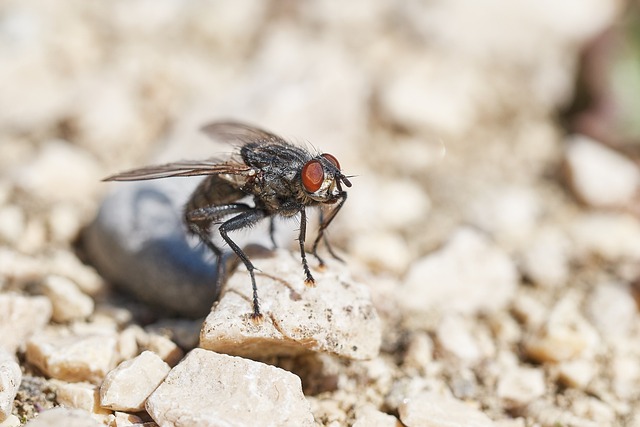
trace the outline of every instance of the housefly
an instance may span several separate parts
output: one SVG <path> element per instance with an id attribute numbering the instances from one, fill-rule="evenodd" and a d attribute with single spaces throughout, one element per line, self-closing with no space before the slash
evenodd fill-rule
<path id="1" fill-rule="evenodd" d="M 266 218 L 271 219 L 270 230 L 271 239 L 274 244 L 274 218 L 300 216 L 299 243 L 303 270 L 306 285 L 314 285 L 314 279 L 308 266 L 305 248 L 307 218 L 306 207 L 329 207 L 324 215 L 321 209 L 319 230 L 312 247 L 312 253 L 322 267 L 324 262 L 317 252 L 319 242 L 323 239 L 328 251 L 334 258 L 340 259 L 333 251 L 325 236 L 325 231 L 345 203 L 348 195 L 342 186 L 351 187 L 351 181 L 342 173 L 340 163 L 333 155 L 326 153 L 312 153 L 306 149 L 291 144 L 280 137 L 259 128 L 236 122 L 213 122 L 202 129 L 208 136 L 238 145 L 239 152 L 227 160 L 182 161 L 130 170 L 107 177 L 104 181 L 132 181 L 157 179 L 171 177 L 206 176 L 193 193 L 184 208 L 184 219 L 188 232 L 194 235 L 215 254 L 217 261 L 217 286 L 221 285 L 225 277 L 222 259 L 223 250 L 211 240 L 211 228 L 218 224 L 218 233 L 244 264 L 249 272 L 253 293 L 253 308 L 252 319 L 259 320 L 261 315 L 253 264 L 245 253 L 227 234 L 232 231 L 247 228 Z M 253 206 L 241 201 L 246 197 L 253 197 Z"/>

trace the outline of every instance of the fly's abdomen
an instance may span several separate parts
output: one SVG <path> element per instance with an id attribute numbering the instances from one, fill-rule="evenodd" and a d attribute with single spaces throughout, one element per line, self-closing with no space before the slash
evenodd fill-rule
<path id="1" fill-rule="evenodd" d="M 216 175 L 208 177 L 202 181 L 193 193 L 185 206 L 185 213 L 191 212 L 198 209 L 210 206 L 224 205 L 235 202 L 247 195 L 239 189 L 237 185 L 226 180 Z"/>

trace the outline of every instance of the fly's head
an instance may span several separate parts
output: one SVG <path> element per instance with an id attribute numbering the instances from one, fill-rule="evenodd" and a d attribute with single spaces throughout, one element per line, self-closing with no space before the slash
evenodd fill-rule
<path id="1" fill-rule="evenodd" d="M 332 154 L 324 153 L 308 161 L 303 167 L 301 171 L 301 181 L 304 191 L 308 197 L 318 202 L 325 203 L 334 203 L 345 194 L 341 184 L 351 188 L 351 184 L 347 177 L 341 172 L 338 160 Z"/>

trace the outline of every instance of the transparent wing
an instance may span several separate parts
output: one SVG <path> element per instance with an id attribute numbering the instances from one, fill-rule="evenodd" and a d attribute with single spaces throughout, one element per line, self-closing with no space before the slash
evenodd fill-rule
<path id="1" fill-rule="evenodd" d="M 267 131 L 257 127 L 239 122 L 229 121 L 222 121 L 220 122 L 214 122 L 206 125 L 201 129 L 206 135 L 224 142 L 233 143 L 272 143 L 289 145 L 288 143 L 280 137 Z"/>
<path id="2" fill-rule="evenodd" d="M 184 161 L 140 168 L 123 172 L 107 177 L 102 181 L 128 181 L 149 180 L 170 177 L 182 177 L 206 175 L 233 174 L 231 175 L 250 175 L 256 172 L 252 168 L 244 164 L 235 162 L 222 162 L 211 160 L 203 161 Z"/>

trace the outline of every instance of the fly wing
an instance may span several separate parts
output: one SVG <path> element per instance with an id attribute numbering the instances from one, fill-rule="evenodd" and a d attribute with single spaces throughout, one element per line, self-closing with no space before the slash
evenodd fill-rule
<path id="1" fill-rule="evenodd" d="M 212 160 L 204 161 L 184 161 L 140 168 L 127 171 L 106 177 L 103 181 L 130 181 L 149 180 L 170 177 L 181 177 L 228 174 L 233 175 L 244 175 L 249 176 L 255 173 L 254 169 L 244 164 L 235 162 L 226 162 L 222 163 Z"/>
<path id="2" fill-rule="evenodd" d="M 260 128 L 240 122 L 230 121 L 222 121 L 220 122 L 214 122 L 206 125 L 201 129 L 206 135 L 224 142 L 245 144 L 248 143 L 272 143 L 289 145 L 282 138 L 278 136 Z"/>

